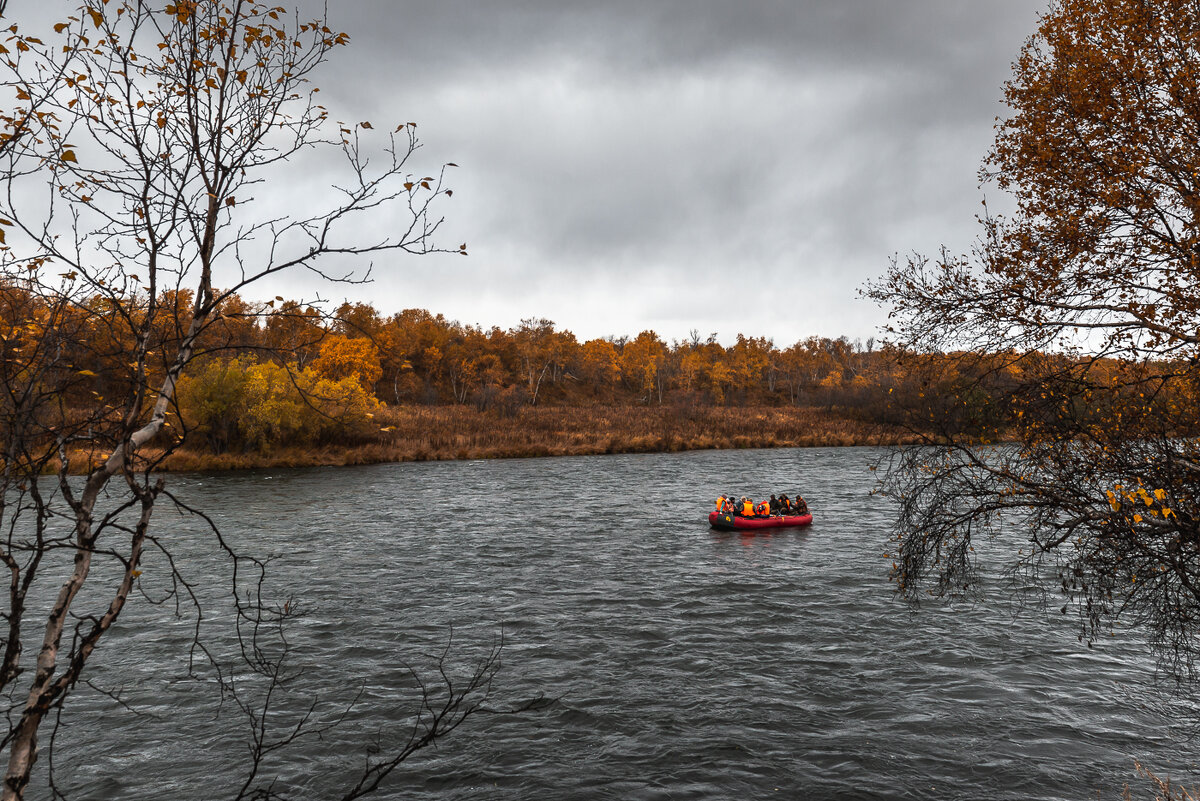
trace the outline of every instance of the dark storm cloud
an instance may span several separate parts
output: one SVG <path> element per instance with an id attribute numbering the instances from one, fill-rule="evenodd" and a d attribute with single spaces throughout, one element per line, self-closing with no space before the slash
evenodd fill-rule
<path id="1" fill-rule="evenodd" d="M 827 0 L 800 2 L 710 2 L 683 0 L 573 4 L 552 1 L 480 3 L 451 0 L 435 3 L 396 3 L 389 0 L 362 0 L 333 7 L 330 19 L 353 34 L 357 42 L 390 48 L 392 55 L 415 67 L 435 63 L 475 73 L 485 64 L 523 63 L 565 54 L 641 74 L 649 70 L 690 70 L 703 63 L 758 61 L 773 68 L 806 67 L 879 69 L 923 64 L 936 70 L 953 60 L 970 72 L 969 51 L 994 50 L 997 39 L 1021 40 L 1030 29 L 1032 3 L 955 0 Z"/>

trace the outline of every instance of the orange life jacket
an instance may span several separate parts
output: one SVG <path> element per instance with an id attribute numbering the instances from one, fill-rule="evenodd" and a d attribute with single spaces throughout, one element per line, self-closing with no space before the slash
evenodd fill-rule
<path id="1" fill-rule="evenodd" d="M 756 505 L 755 510 L 756 514 L 766 516 L 770 514 L 769 504 L 764 502 Z"/>
<path id="2" fill-rule="evenodd" d="M 754 504 L 748 500 L 744 502 L 742 512 L 743 515 L 748 517 L 753 516 L 754 512 Z"/>

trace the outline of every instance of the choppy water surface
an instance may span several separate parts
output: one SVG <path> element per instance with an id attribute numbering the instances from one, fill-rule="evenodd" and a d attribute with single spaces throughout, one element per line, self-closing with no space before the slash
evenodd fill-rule
<path id="1" fill-rule="evenodd" d="M 379 796 L 416 799 L 1003 798 L 1058 799 L 1117 798 L 1136 757 L 1176 776 L 1196 773 L 1189 746 L 1152 700 L 1153 665 L 1136 637 L 1119 638 L 1089 651 L 1059 615 L 1014 606 L 1000 581 L 984 601 L 952 610 L 933 605 L 913 613 L 892 598 L 883 555 L 888 502 L 869 495 L 871 449 L 811 449 L 423 464 L 174 477 L 171 484 L 188 502 L 213 513 L 227 535 L 244 550 L 280 556 L 271 564 L 273 593 L 295 595 L 311 612 L 294 634 L 303 693 L 342 703 L 363 692 L 362 726 L 297 744 L 273 768 L 297 797 L 326 797 L 361 764 L 364 745 L 393 736 L 415 698 L 405 662 L 422 671 L 454 627 L 452 659 L 465 670 L 502 628 L 506 643 L 493 706 L 506 707 L 542 694 L 562 699 L 538 713 L 483 715 L 401 767 Z M 65 716 L 54 771 L 73 798 L 229 798 L 246 753 L 237 710 L 228 702 L 217 720 L 211 686 L 184 678 L 189 622 L 141 601 L 98 654 L 97 685 L 117 691 L 138 715 L 93 692 Z M 747 536 L 710 531 L 705 520 L 712 495 L 729 490 L 754 494 L 801 491 L 816 516 L 813 528 Z M 157 519 L 192 574 L 210 583 L 224 568 L 195 523 L 164 512 Z M 213 608 L 213 633 L 227 623 Z"/>

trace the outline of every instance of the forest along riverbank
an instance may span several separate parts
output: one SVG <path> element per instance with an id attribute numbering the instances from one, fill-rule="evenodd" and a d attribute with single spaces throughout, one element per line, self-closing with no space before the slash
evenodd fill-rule
<path id="1" fill-rule="evenodd" d="M 468 406 L 408 406 L 385 407 L 375 418 L 381 430 L 374 441 L 343 445 L 333 442 L 316 447 L 216 453 L 186 446 L 167 458 L 166 468 L 176 471 L 351 465 L 394 462 L 689 451 L 693 450 L 881 445 L 895 445 L 916 441 L 912 434 L 899 428 L 855 419 L 822 407 L 544 406 L 482 411 Z"/>

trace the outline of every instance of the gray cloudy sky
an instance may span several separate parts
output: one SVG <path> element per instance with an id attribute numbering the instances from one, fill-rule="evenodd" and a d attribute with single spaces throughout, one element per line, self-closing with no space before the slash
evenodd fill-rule
<path id="1" fill-rule="evenodd" d="M 419 122 L 427 158 L 457 162 L 454 199 L 446 206 L 449 244 L 468 241 L 471 256 L 381 265 L 370 298 L 388 311 L 415 305 L 467 322 L 508 327 L 529 316 L 546 316 L 583 338 L 653 329 L 666 338 L 682 338 L 693 328 L 731 340 L 738 332 L 772 337 L 783 346 L 809 334 L 870 337 L 885 315 L 856 294 L 863 281 L 884 271 L 892 253 L 970 247 L 981 198 L 976 172 L 992 136 L 1004 79 L 1045 3 L 1032 0 L 655 0 L 580 3 L 357 0 L 332 6 L 333 23 L 354 38 L 321 83 L 351 118 Z"/>
<path id="2" fill-rule="evenodd" d="M 470 254 L 377 261 L 374 285 L 324 288 L 325 297 L 369 301 L 386 313 L 419 306 L 463 322 L 511 327 L 524 317 L 548 317 L 583 339 L 653 329 L 666 339 L 716 332 L 726 344 L 738 333 L 767 336 L 784 346 L 808 335 L 867 337 L 884 321 L 884 312 L 856 296 L 864 281 L 883 272 L 892 253 L 969 249 L 982 197 L 976 175 L 1002 107 L 1000 87 L 1046 0 L 595 0 L 583 4 L 550 0 L 344 0 L 330 4 L 331 24 L 353 38 L 317 78 L 325 104 L 341 119 L 419 123 L 426 163 L 456 162 L 443 245 L 469 244 Z M 314 283 L 264 287 L 264 294 L 311 295 Z M 995 188 L 988 191 L 989 205 L 1004 206 Z"/>

